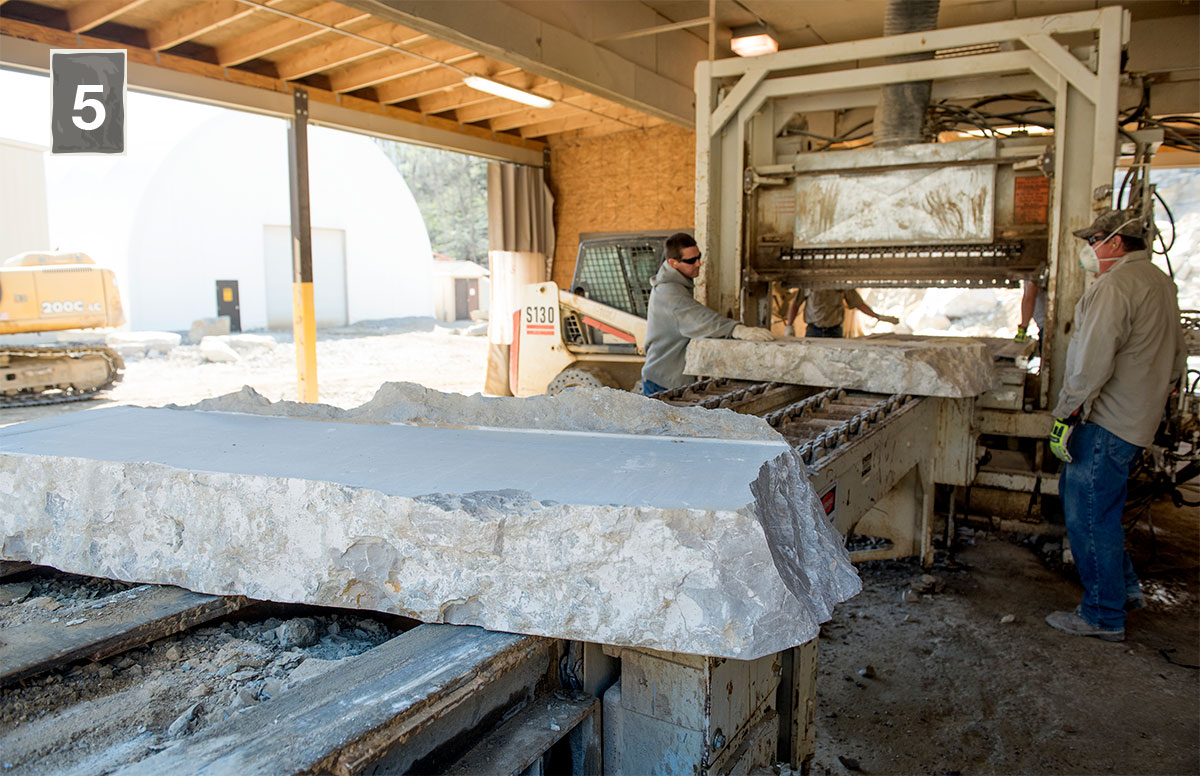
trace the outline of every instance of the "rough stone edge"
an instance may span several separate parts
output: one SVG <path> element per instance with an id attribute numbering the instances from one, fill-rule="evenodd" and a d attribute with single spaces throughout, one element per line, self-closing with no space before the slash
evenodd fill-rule
<path id="1" fill-rule="evenodd" d="M 936 375 L 927 358 L 935 346 L 943 346 L 942 353 L 949 353 L 961 359 L 965 351 L 983 351 L 987 362 L 986 370 L 991 379 L 983 386 L 976 385 L 974 393 L 951 390 L 926 395 L 944 398 L 972 398 L 999 387 L 999 378 L 991 361 L 991 354 L 985 344 L 964 338 L 962 342 L 956 342 L 957 338 L 938 338 L 934 342 L 918 343 L 907 340 L 872 340 L 868 338 L 860 338 L 862 342 L 873 343 L 872 350 L 883 351 L 879 344 L 883 342 L 899 342 L 899 347 L 889 349 L 903 351 L 905 380 L 920 370 Z M 771 347 L 790 347 L 821 350 L 821 344 L 797 342 L 753 343 L 726 340 L 702 339 L 689 346 L 685 356 L 685 368 L 692 372 L 720 378 L 759 381 L 779 379 L 779 375 L 762 375 L 748 368 L 734 368 L 719 374 L 709 374 L 697 354 L 706 349 L 713 349 L 717 352 L 765 345 Z M 870 387 L 863 381 L 845 381 L 841 384 L 824 386 L 884 393 Z M 912 393 L 909 389 L 889 393 Z M 805 357 L 804 352 L 797 352 L 797 359 Z M 956 345 L 952 350 L 944 348 L 946 344 Z"/>
<path id="2" fill-rule="evenodd" d="M 725 409 L 681 408 L 621 390 L 605 388 L 575 388 L 556 395 L 521 398 L 446 393 L 408 382 L 385 382 L 370 401 L 350 410 L 327 405 L 287 401 L 271 402 L 251 387 L 186 406 L 168 405 L 171 409 L 230 412 L 347 421 L 512 428 L 724 439 L 747 441 L 779 441 L 783 438 L 762 419 Z"/>
<path id="3" fill-rule="evenodd" d="M 23 545 L 22 532 L 0 536 L 0 558 L 44 563 L 68 572 L 103 576 L 139 583 L 173 584 L 203 593 L 221 595 L 239 594 L 285 602 L 339 606 L 404 614 L 428 622 L 477 625 L 491 629 L 530 633 L 539 635 L 742 659 L 750 659 L 797 645 L 817 636 L 820 624 L 830 618 L 834 606 L 858 593 L 862 586 L 840 539 L 827 520 L 798 456 L 790 450 L 764 463 L 755 482 L 749 485 L 755 499 L 736 512 L 715 511 L 711 514 L 737 520 L 741 516 L 755 520 L 764 531 L 760 536 L 770 554 L 779 582 L 786 590 L 780 610 L 755 619 L 753 631 L 742 642 L 748 646 L 740 651 L 727 644 L 709 643 L 702 650 L 679 643 L 648 642 L 630 633 L 623 638 L 611 633 L 602 638 L 589 631 L 556 630 L 547 632 L 476 616 L 468 606 L 451 601 L 441 603 L 436 618 L 430 612 L 396 606 L 356 606 L 369 591 L 357 589 L 354 603 L 321 596 L 321 586 L 335 582 L 329 578 L 315 585 L 307 595 L 264 595 L 270 591 L 248 586 L 197 584 L 182 565 L 155 575 L 70 561 L 69 550 L 40 554 Z M 213 478 L 275 481 L 286 487 L 331 487 L 345 494 L 355 490 L 367 500 L 404 505 L 428 513 L 433 523 L 448 519 L 463 520 L 472 507 L 463 504 L 464 493 L 440 499 L 394 497 L 366 489 L 353 489 L 331 483 L 233 474 L 188 472 L 157 464 L 126 464 L 57 457 L 70 471 L 87 471 L 88 465 L 121 468 L 134 465 L 199 484 Z M 537 511 L 550 525 L 556 522 L 555 512 L 565 505 L 542 506 L 523 493 L 501 494 L 518 502 L 514 517 Z M 794 626 L 802 620 L 808 625 L 795 636 L 780 639 L 765 633 L 773 623 Z M 12 469 L 41 456 L 0 453 L 0 474 Z M 668 515 L 700 512 L 704 510 L 660 510 L 658 518 L 669 524 Z M 61 505 L 61 497 L 48 487 L 46 497 L 47 513 L 55 503 Z M 621 510 L 635 516 L 644 509 L 623 506 Z M 828 563 L 812 563 L 812 559 L 827 554 Z M 161 517 L 178 523 L 178 515 Z M 369 605 L 380 601 L 367 595 Z M 731 637 L 728 621 L 723 632 Z M 358 539 L 343 550 L 345 555 Z"/>

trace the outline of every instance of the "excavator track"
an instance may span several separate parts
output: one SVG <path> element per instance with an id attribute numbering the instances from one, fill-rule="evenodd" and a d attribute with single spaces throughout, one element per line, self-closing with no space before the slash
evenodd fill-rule
<path id="1" fill-rule="evenodd" d="M 122 379 L 125 365 L 122 357 L 114 350 L 106 346 L 68 345 L 55 346 L 0 347 L 0 408 L 58 404 L 93 398 Z"/>

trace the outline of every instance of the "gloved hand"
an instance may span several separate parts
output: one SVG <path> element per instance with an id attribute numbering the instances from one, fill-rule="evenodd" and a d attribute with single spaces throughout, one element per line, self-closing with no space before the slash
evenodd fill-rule
<path id="1" fill-rule="evenodd" d="M 1026 326 L 1019 326 L 1015 336 L 1014 341 L 1018 343 L 1024 343 L 1028 339 L 1027 328 Z"/>
<path id="2" fill-rule="evenodd" d="M 1069 463 L 1073 460 L 1068 449 L 1068 441 L 1075 424 L 1074 417 L 1066 419 L 1056 417 L 1049 436 L 1051 453 L 1064 462 Z"/>
<path id="3" fill-rule="evenodd" d="M 899 318 L 894 316 L 885 315 L 881 315 L 878 317 L 878 321 L 892 324 L 894 325 L 899 324 Z"/>
<path id="4" fill-rule="evenodd" d="M 768 330 L 763 328 L 746 326 L 738 323 L 733 330 L 732 334 L 732 338 L 744 341 L 763 342 L 775 341 L 775 335 Z"/>

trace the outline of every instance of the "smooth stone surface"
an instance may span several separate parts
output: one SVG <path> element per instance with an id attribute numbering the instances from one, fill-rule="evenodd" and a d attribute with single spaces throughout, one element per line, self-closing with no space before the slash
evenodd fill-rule
<path id="1" fill-rule="evenodd" d="M 976 396 L 994 388 L 997 382 L 992 355 L 985 343 L 967 338 L 890 337 L 884 336 L 844 339 L 790 339 L 767 343 L 720 339 L 693 339 L 687 348 L 685 366 L 686 374 L 760 381 L 772 381 L 822 387 L 837 387 L 881 393 L 960 398 Z"/>
<path id="2" fill-rule="evenodd" d="M 803 464 L 782 440 L 731 440 L 504 429 L 452 428 L 141 408 L 109 408 L 0 428 L 0 555 L 84 574 L 180 586 L 200 592 L 393 612 L 429 622 L 481 625 L 487 629 L 747 660 L 811 640 L 835 604 L 857 593 L 862 586 L 807 480 Z M 558 403 L 565 414 L 576 412 L 591 397 L 580 393 Z M 661 412 L 660 403 L 633 396 L 650 415 Z M 373 412 L 386 412 L 377 395 Z"/>

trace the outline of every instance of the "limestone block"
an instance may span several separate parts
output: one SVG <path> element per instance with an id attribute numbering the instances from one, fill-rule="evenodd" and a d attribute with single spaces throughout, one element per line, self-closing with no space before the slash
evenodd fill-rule
<path id="1" fill-rule="evenodd" d="M 807 642 L 838 603 L 859 592 L 860 582 L 806 477 L 804 465 L 781 439 L 722 439 L 545 430 L 437 426 L 323 419 L 318 408 L 308 418 L 124 407 L 112 407 L 0 428 L 0 557 L 47 564 L 67 571 L 147 583 L 172 584 L 201 592 L 392 612 L 431 622 L 480 625 L 488 629 L 748 660 Z M 651 415 L 666 405 L 630 395 Z M 589 399 L 581 394 L 564 403 L 568 415 Z"/>
<path id="2" fill-rule="evenodd" d="M 217 363 L 240 361 L 240 355 L 221 337 L 209 336 L 201 339 L 199 346 L 200 352 L 206 361 Z"/>
<path id="3" fill-rule="evenodd" d="M 720 339 L 696 339 L 691 341 L 686 351 L 685 374 L 827 387 L 838 387 L 882 393 L 901 393 L 919 396 L 973 397 L 992 389 L 998 384 L 991 354 L 985 343 L 971 338 L 882 336 L 848 339 L 801 339 L 762 343 Z"/>
<path id="4" fill-rule="evenodd" d="M 225 336 L 231 333 L 231 320 L 229 316 L 219 316 L 214 318 L 203 318 L 195 320 L 191 325 L 188 337 L 188 341 L 193 344 L 199 344 L 202 339 L 207 336 Z"/>
<path id="5" fill-rule="evenodd" d="M 241 355 L 254 355 L 273 351 L 278 342 L 272 335 L 240 333 L 228 335 L 224 339 L 228 345 Z"/>

